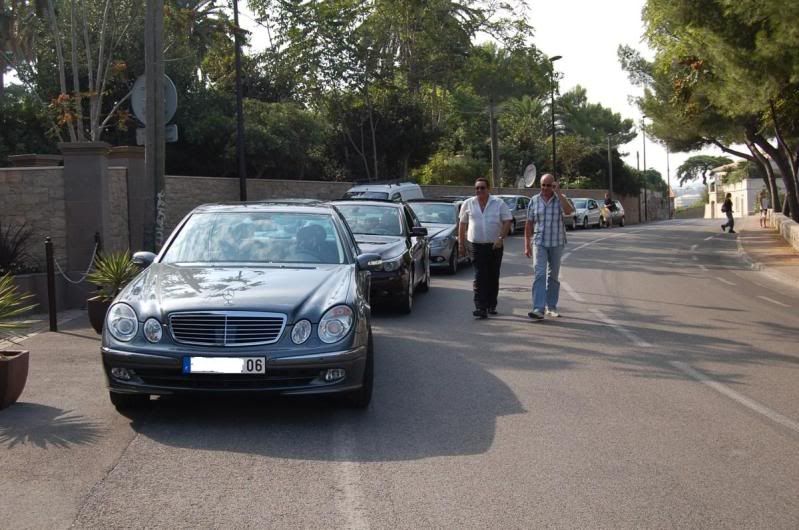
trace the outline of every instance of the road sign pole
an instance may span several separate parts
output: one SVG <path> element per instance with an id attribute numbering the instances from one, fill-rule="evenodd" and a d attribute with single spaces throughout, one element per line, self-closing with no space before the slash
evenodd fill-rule
<path id="1" fill-rule="evenodd" d="M 163 52 L 163 21 L 164 0 L 147 0 L 146 9 L 145 34 L 146 120 L 145 157 L 145 169 L 147 177 L 154 184 L 155 216 L 153 220 L 153 238 L 151 248 L 157 252 L 164 240 L 165 200 L 165 184 L 164 180 L 165 162 L 165 131 L 164 73 Z"/>

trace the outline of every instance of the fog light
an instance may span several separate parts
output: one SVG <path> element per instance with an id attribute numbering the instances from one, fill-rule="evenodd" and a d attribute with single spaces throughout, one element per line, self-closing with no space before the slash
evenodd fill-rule
<path id="1" fill-rule="evenodd" d="M 124 380 L 126 381 L 131 379 L 131 373 L 125 368 L 115 368 L 117 367 L 111 369 L 111 375 L 115 378 L 120 380 Z"/>
<path id="2" fill-rule="evenodd" d="M 332 382 L 340 380 L 344 378 L 347 372 L 343 369 L 337 368 L 335 369 L 329 369 L 325 372 L 324 379 L 327 382 Z"/>

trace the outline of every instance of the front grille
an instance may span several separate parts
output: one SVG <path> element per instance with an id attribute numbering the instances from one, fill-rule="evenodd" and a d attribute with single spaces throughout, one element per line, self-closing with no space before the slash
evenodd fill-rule
<path id="1" fill-rule="evenodd" d="M 272 344 L 278 341 L 285 327 L 286 319 L 285 314 L 233 311 L 211 311 L 207 312 L 188 312 L 174 313 L 169 316 L 170 328 L 173 339 L 178 343 L 206 346 L 225 346 L 230 347 Z"/>
<path id="2" fill-rule="evenodd" d="M 321 377 L 320 369 L 270 369 L 267 374 L 183 374 L 178 371 L 163 369 L 137 369 L 136 374 L 145 385 L 157 387 L 174 388 L 197 390 L 267 390 L 305 387 Z"/>

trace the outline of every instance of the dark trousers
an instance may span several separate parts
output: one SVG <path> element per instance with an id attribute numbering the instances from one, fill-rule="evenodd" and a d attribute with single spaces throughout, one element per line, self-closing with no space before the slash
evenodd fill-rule
<path id="1" fill-rule="evenodd" d="M 475 309 L 488 309 L 497 307 L 500 271 L 503 254 L 503 248 L 493 249 L 493 243 L 469 243 L 475 275 L 475 279 L 473 285 Z"/>
<path id="2" fill-rule="evenodd" d="M 733 231 L 735 222 L 734 221 L 733 214 L 731 213 L 726 213 L 727 221 L 727 222 L 724 226 L 728 228 Z"/>

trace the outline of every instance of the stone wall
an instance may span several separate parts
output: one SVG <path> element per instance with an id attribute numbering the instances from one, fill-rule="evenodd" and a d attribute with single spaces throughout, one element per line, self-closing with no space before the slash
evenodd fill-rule
<path id="1" fill-rule="evenodd" d="M 787 242 L 795 249 L 799 252 L 799 223 L 795 222 L 791 218 L 784 215 L 769 208 L 769 226 L 778 231 Z"/>
<path id="2" fill-rule="evenodd" d="M 110 219 L 111 225 L 108 240 L 103 242 L 103 247 L 106 252 L 116 252 L 130 250 L 129 235 L 128 195 L 127 169 L 123 167 L 110 167 L 108 173 L 110 181 L 111 211 L 113 214 Z"/>
<path id="3" fill-rule="evenodd" d="M 52 238 L 54 245 L 54 252 L 56 259 L 63 260 L 66 253 L 66 227 L 64 193 L 63 168 L 59 167 L 0 168 L 0 223 L 4 230 L 8 225 L 13 224 L 18 226 L 24 224 L 32 230 L 32 236 L 29 242 L 30 265 L 45 269 L 45 256 L 44 241 L 47 236 Z"/>

